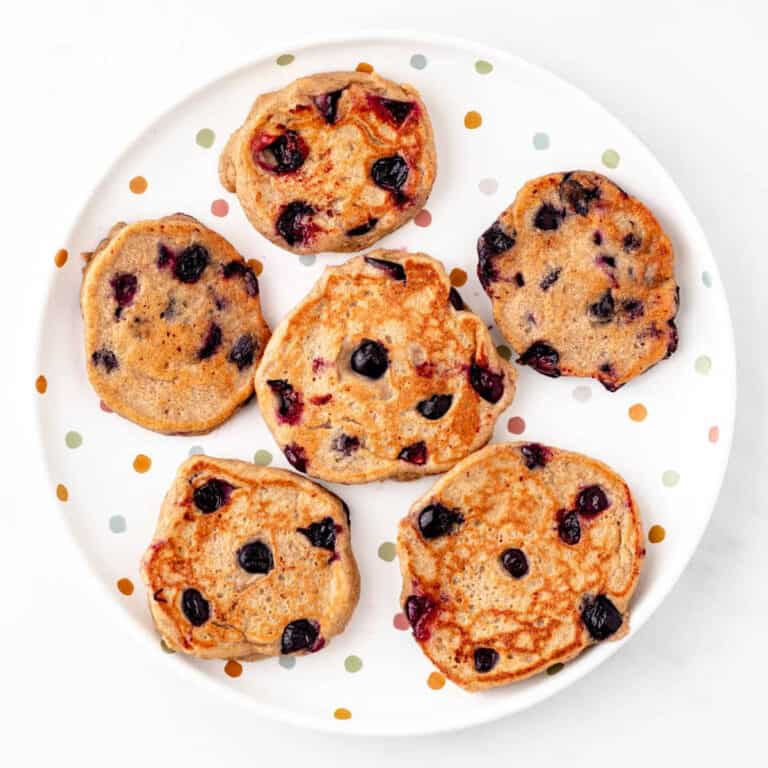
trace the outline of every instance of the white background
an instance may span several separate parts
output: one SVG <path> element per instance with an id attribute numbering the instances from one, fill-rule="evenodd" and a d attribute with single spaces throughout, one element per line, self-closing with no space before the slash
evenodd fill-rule
<path id="1" fill-rule="evenodd" d="M 2 87 L 2 220 L 0 297 L 4 416 L 0 444 L 0 762 L 9 766 L 60 764 L 125 766 L 143 763 L 315 766 L 410 765 L 637 765 L 683 759 L 705 764 L 764 762 L 764 723 L 768 630 L 768 452 L 766 405 L 768 334 L 768 111 L 764 79 L 768 68 L 768 14 L 763 3 L 549 0 L 532 3 L 366 2 L 145 2 L 104 4 L 79 1 L 15 5 L 0 28 Z M 701 546 L 670 598 L 622 651 L 581 682 L 531 711 L 455 735 L 408 739 L 351 739 L 311 733 L 257 719 L 252 712 L 211 694 L 169 669 L 162 654 L 143 655 L 104 602 L 55 517 L 59 513 L 41 474 L 34 425 L 34 349 L 38 318 L 52 259 L 83 200 L 115 155 L 161 111 L 208 80 L 255 58 L 262 46 L 374 27 L 403 28 L 460 35 L 510 50 L 585 89 L 639 135 L 668 169 L 698 216 L 712 246 L 731 303 L 739 358 L 739 400 L 733 453 L 719 503 Z"/>

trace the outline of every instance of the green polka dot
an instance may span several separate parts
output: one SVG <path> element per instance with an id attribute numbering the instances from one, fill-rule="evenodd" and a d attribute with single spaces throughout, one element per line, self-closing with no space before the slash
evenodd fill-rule
<path id="1" fill-rule="evenodd" d="M 252 462 L 260 466 L 267 466 L 271 463 L 273 458 L 272 454 L 269 451 L 262 449 L 255 451 Z"/>
<path id="2" fill-rule="evenodd" d="M 680 477 L 678 472 L 674 470 L 666 470 L 662 475 L 662 482 L 664 486 L 669 487 L 673 487 L 677 485 L 679 481 Z"/>
<path id="3" fill-rule="evenodd" d="M 385 561 L 389 562 L 393 561 L 396 555 L 396 551 L 395 544 L 388 541 L 381 544 L 378 549 L 378 554 L 379 558 Z"/>
<path id="4" fill-rule="evenodd" d="M 620 159 L 619 153 L 612 149 L 606 149 L 603 153 L 601 159 L 604 165 L 609 168 L 614 169 L 619 165 Z"/>
<path id="5" fill-rule="evenodd" d="M 363 665 L 362 659 L 355 655 L 351 655 L 345 658 L 344 664 L 346 671 L 350 673 L 354 673 L 359 672 Z"/>
<path id="6" fill-rule="evenodd" d="M 161 638 L 160 641 L 160 646 L 162 650 L 166 653 L 170 654 L 174 654 L 176 651 L 168 646 L 163 638 Z"/>
<path id="7" fill-rule="evenodd" d="M 121 515 L 112 515 L 109 520 L 109 526 L 110 530 L 114 533 L 122 533 L 126 531 L 127 526 L 125 518 Z"/>
<path id="8" fill-rule="evenodd" d="M 295 666 L 296 662 L 295 657 L 287 655 L 281 655 L 279 658 L 279 665 L 285 669 L 291 670 Z"/>
<path id="9" fill-rule="evenodd" d="M 277 65 L 282 66 L 286 66 L 292 63 L 295 59 L 294 55 L 290 54 L 281 54 L 276 60 Z"/>
<path id="10" fill-rule="evenodd" d="M 505 360 L 509 361 L 511 357 L 511 351 L 509 347 L 505 345 L 498 345 L 496 349 L 499 356 Z"/>
<path id="11" fill-rule="evenodd" d="M 83 441 L 81 434 L 75 431 L 69 431 L 65 436 L 65 444 L 71 449 L 75 449 L 81 446 Z"/>
<path id="12" fill-rule="evenodd" d="M 702 281 L 704 285 L 708 288 L 712 286 L 712 275 L 707 271 L 702 272 Z"/>
<path id="13" fill-rule="evenodd" d="M 416 69 L 421 70 L 425 68 L 427 64 L 427 60 L 425 56 L 421 54 L 415 54 L 411 57 L 410 62 L 411 66 Z"/>
<path id="14" fill-rule="evenodd" d="M 533 145 L 535 149 L 540 150 L 545 150 L 549 148 L 550 142 L 548 134 L 543 132 L 539 132 L 533 135 Z"/>
<path id="15" fill-rule="evenodd" d="M 483 60 L 477 60 L 475 63 L 475 69 L 477 73 L 482 75 L 489 74 L 493 70 L 493 66 L 490 62 Z"/>
<path id="16" fill-rule="evenodd" d="M 704 375 L 708 374 L 710 371 L 712 366 L 712 362 L 710 358 L 705 355 L 700 355 L 696 360 L 694 364 L 695 369 L 697 373 Z"/>
<path id="17" fill-rule="evenodd" d="M 313 253 L 308 255 L 301 255 L 299 258 L 300 263 L 305 266 L 311 266 L 315 264 L 316 257 Z"/>
<path id="18" fill-rule="evenodd" d="M 550 676 L 554 675 L 560 672 L 564 667 L 564 663 L 555 663 L 547 668 L 546 674 Z"/>
<path id="19" fill-rule="evenodd" d="M 199 146 L 207 149 L 208 148 L 212 147 L 215 139 L 215 134 L 213 130 L 208 128 L 203 128 L 196 133 L 196 142 Z"/>

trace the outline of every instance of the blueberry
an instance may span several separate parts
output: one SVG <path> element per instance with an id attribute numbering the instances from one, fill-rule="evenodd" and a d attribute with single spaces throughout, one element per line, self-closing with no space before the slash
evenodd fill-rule
<path id="1" fill-rule="evenodd" d="M 301 393 L 294 390 L 291 384 L 284 380 L 277 380 L 273 379 L 266 382 L 278 400 L 278 407 L 277 414 L 279 423 L 294 425 L 300 421 L 303 410 L 303 401 Z"/>
<path id="2" fill-rule="evenodd" d="M 210 357 L 216 352 L 222 341 L 222 332 L 220 327 L 213 322 L 210 326 L 202 346 L 198 351 L 198 359 L 202 360 Z"/>
<path id="3" fill-rule="evenodd" d="M 624 251 L 629 252 L 635 251 L 639 249 L 642 244 L 642 240 L 633 233 L 628 233 L 623 239 L 622 243 Z"/>
<path id="4" fill-rule="evenodd" d="M 430 637 L 429 624 L 436 614 L 437 606 L 431 598 L 425 595 L 410 595 L 406 600 L 404 608 L 406 617 L 413 629 L 414 637 L 419 641 L 425 641 Z"/>
<path id="5" fill-rule="evenodd" d="M 309 152 L 307 144 L 296 131 L 289 130 L 265 145 L 261 145 L 256 153 L 255 158 L 259 165 L 266 170 L 279 175 L 295 172 L 303 165 Z"/>
<path id="6" fill-rule="evenodd" d="M 234 488 L 229 482 L 214 478 L 208 481 L 194 490 L 193 495 L 193 500 L 196 507 L 204 514 L 209 514 L 214 512 L 227 503 Z"/>
<path id="7" fill-rule="evenodd" d="M 387 350 L 380 342 L 365 338 L 360 344 L 352 353 L 350 362 L 352 370 L 359 374 L 372 379 L 380 379 L 388 369 L 389 363 Z"/>
<path id="8" fill-rule="evenodd" d="M 546 447 L 537 443 L 530 443 L 522 446 L 520 450 L 527 468 L 532 470 L 538 467 L 544 467 L 547 463 L 551 456 L 551 451 Z"/>
<path id="9" fill-rule="evenodd" d="M 315 648 L 319 633 L 319 628 L 316 622 L 310 621 L 306 619 L 300 619 L 290 622 L 284 629 L 281 640 L 281 654 L 288 654 L 304 650 L 312 650 Z"/>
<path id="10" fill-rule="evenodd" d="M 137 278 L 134 274 L 122 273 L 115 276 L 110 282 L 113 292 L 114 298 L 119 308 L 128 306 L 133 302 L 138 286 L 138 282 Z"/>
<path id="11" fill-rule="evenodd" d="M 338 103 L 342 94 L 344 89 L 337 90 L 328 92 L 312 97 L 312 101 L 320 112 L 327 124 L 335 124 L 337 117 Z"/>
<path id="12" fill-rule="evenodd" d="M 615 309 L 614 300 L 609 288 L 595 303 L 590 304 L 589 309 L 589 313 L 595 321 L 601 324 L 610 322 L 614 316 Z"/>
<path id="13" fill-rule="evenodd" d="M 428 455 L 427 448 L 425 442 L 420 441 L 403 448 L 398 455 L 397 459 L 420 466 L 426 463 Z"/>
<path id="14" fill-rule="evenodd" d="M 452 286 L 449 291 L 449 301 L 451 305 L 454 309 L 458 311 L 462 311 L 465 307 L 463 300 L 461 296 L 457 290 Z"/>
<path id="15" fill-rule="evenodd" d="M 410 102 L 391 99 L 378 96 L 369 96 L 369 102 L 378 114 L 388 121 L 400 127 L 413 110 L 415 105 L 414 102 Z"/>
<path id="16" fill-rule="evenodd" d="M 528 348 L 516 361 L 522 365 L 528 365 L 544 375 L 555 378 L 562 375 L 558 366 L 560 357 L 558 352 L 550 345 L 542 341 L 537 341 Z"/>
<path id="17" fill-rule="evenodd" d="M 104 368 L 106 373 L 110 373 L 115 369 L 119 367 L 119 364 L 116 355 L 111 350 L 104 348 L 93 352 L 91 358 L 92 363 L 96 368 L 101 364 Z"/>
<path id="18" fill-rule="evenodd" d="M 378 222 L 378 218 L 370 217 L 367 221 L 346 231 L 346 236 L 355 237 L 364 235 L 371 231 L 375 227 Z"/>
<path id="19" fill-rule="evenodd" d="M 156 263 L 157 263 L 158 268 L 163 268 L 169 265 L 173 265 L 175 261 L 175 254 L 169 247 L 162 243 L 158 243 L 158 254 Z"/>
<path id="20" fill-rule="evenodd" d="M 505 569 L 513 578 L 518 579 L 523 578 L 529 571 L 529 564 L 525 554 L 520 548 L 511 548 L 506 550 L 501 554 L 500 559 L 502 564 Z"/>
<path id="21" fill-rule="evenodd" d="M 481 283 L 486 290 L 492 282 L 498 280 L 499 274 L 494 262 L 496 256 L 515 246 L 515 235 L 510 236 L 503 231 L 500 221 L 496 220 L 479 238 L 477 244 L 478 262 L 477 273 Z"/>
<path id="22" fill-rule="evenodd" d="M 534 221 L 534 226 L 541 230 L 557 230 L 559 227 L 565 215 L 564 211 L 560 210 L 549 204 L 545 203 L 540 207 L 535 216 Z"/>
<path id="23" fill-rule="evenodd" d="M 524 277 L 522 273 L 519 272 L 515 273 L 514 278 L 515 282 L 518 287 L 524 287 L 525 283 Z"/>
<path id="24" fill-rule="evenodd" d="M 384 272 L 396 281 L 406 281 L 406 274 L 402 264 L 392 261 L 370 257 L 365 257 L 365 262 L 371 266 Z"/>
<path id="25" fill-rule="evenodd" d="M 332 551 L 335 549 L 336 535 L 336 525 L 334 521 L 331 517 L 325 517 L 319 522 L 312 523 L 306 528 L 297 528 L 297 532 L 303 534 L 309 541 L 312 546 L 325 549 Z"/>
<path id="26" fill-rule="evenodd" d="M 287 461 L 296 469 L 301 472 L 305 473 L 309 462 L 308 461 L 304 448 L 295 443 L 285 446 L 284 453 Z"/>
<path id="27" fill-rule="evenodd" d="M 544 291 L 548 290 L 559 278 L 562 270 L 560 267 L 551 270 L 543 277 L 539 284 L 540 289 Z"/>
<path id="28" fill-rule="evenodd" d="M 242 276 L 246 290 L 249 296 L 255 296 L 259 295 L 259 285 L 257 277 L 251 268 L 241 261 L 233 260 L 226 264 L 223 269 L 224 278 L 227 279 L 233 276 Z"/>
<path id="29" fill-rule="evenodd" d="M 569 545 L 574 545 L 579 542 L 581 535 L 581 528 L 576 511 L 572 511 L 560 510 L 558 514 L 558 535 L 563 542 Z"/>
<path id="30" fill-rule="evenodd" d="M 633 321 L 644 314 L 644 306 L 642 301 L 635 299 L 629 299 L 623 301 L 621 305 L 621 311 L 628 321 Z"/>
<path id="31" fill-rule="evenodd" d="M 276 223 L 276 229 L 279 235 L 290 245 L 300 244 L 308 242 L 316 230 L 312 218 L 316 212 L 312 206 L 303 201 L 294 201 L 282 207 Z"/>
<path id="32" fill-rule="evenodd" d="M 197 244 L 193 244 L 184 249 L 176 259 L 173 268 L 174 276 L 183 283 L 192 284 L 197 282 L 202 275 L 210 260 L 208 251 L 204 246 Z"/>
<path id="33" fill-rule="evenodd" d="M 616 267 L 616 262 L 615 257 L 603 254 L 602 254 L 597 257 L 597 263 L 608 267 L 612 269 Z"/>
<path id="34" fill-rule="evenodd" d="M 444 536 L 452 533 L 457 526 L 464 522 L 463 515 L 454 509 L 451 509 L 439 503 L 435 503 L 427 506 L 419 513 L 418 520 L 419 529 L 423 538 L 430 540 Z"/>
<path id="35" fill-rule="evenodd" d="M 596 230 L 593 235 L 593 243 L 598 246 L 602 244 L 603 240 L 602 233 L 598 230 Z"/>
<path id="36" fill-rule="evenodd" d="M 504 379 L 503 374 L 493 372 L 488 368 L 473 362 L 470 367 L 469 372 L 469 379 L 471 385 L 481 398 L 493 404 L 499 401 L 503 395 L 504 391 Z"/>
<path id="37" fill-rule="evenodd" d="M 386 190 L 393 192 L 398 192 L 406 182 L 409 174 L 409 168 L 407 163 L 403 157 L 398 154 L 393 155 L 380 158 L 374 162 L 371 168 L 371 176 L 376 185 Z"/>
<path id="38" fill-rule="evenodd" d="M 583 216 L 587 215 L 591 202 L 600 198 L 600 191 L 598 187 L 587 188 L 577 180 L 571 177 L 565 177 L 561 183 L 560 188 L 560 195 L 565 204 L 576 213 Z"/>
<path id="39" fill-rule="evenodd" d="M 253 541 L 242 546 L 237 552 L 237 560 L 240 567 L 248 573 L 253 574 L 266 574 L 274 568 L 273 556 L 269 547 L 264 543 L 260 541 Z"/>
<path id="40" fill-rule="evenodd" d="M 345 433 L 341 433 L 333 439 L 331 445 L 334 450 L 348 457 L 354 452 L 358 450 L 360 446 L 359 438 L 349 435 Z"/>
<path id="41" fill-rule="evenodd" d="M 679 334 L 674 319 L 668 321 L 669 333 L 669 339 L 666 356 L 668 358 L 677 350 L 679 342 Z"/>
<path id="42" fill-rule="evenodd" d="M 201 626 L 209 620 L 210 616 L 210 607 L 208 602 L 197 589 L 191 588 L 187 588 L 182 592 L 181 607 L 183 612 L 186 617 L 193 626 Z"/>
<path id="43" fill-rule="evenodd" d="M 441 418 L 450 408 L 454 397 L 450 394 L 437 394 L 419 402 L 416 407 L 419 413 L 425 418 L 429 420 L 436 420 Z"/>
<path id="44" fill-rule="evenodd" d="M 601 641 L 614 634 L 621 626 L 623 622 L 622 615 L 606 595 L 599 595 L 593 599 L 585 601 L 585 605 L 581 613 L 581 618 L 593 640 Z"/>
<path id="45" fill-rule="evenodd" d="M 229 361 L 237 366 L 238 370 L 242 370 L 252 364 L 256 347 L 256 343 L 254 337 L 250 334 L 245 334 L 238 337 L 231 349 L 228 357 Z"/>
<path id="46" fill-rule="evenodd" d="M 576 508 L 580 515 L 587 517 L 593 517 L 606 509 L 611 505 L 604 490 L 598 485 L 592 485 L 581 490 L 576 499 Z"/>
<path id="47" fill-rule="evenodd" d="M 496 665 L 499 659 L 499 655 L 494 649 L 486 647 L 479 647 L 474 650 L 474 667 L 477 672 L 482 674 L 491 671 Z"/>

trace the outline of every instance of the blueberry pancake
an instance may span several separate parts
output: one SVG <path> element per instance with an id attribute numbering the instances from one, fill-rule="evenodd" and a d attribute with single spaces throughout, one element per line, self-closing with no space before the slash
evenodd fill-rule
<path id="1" fill-rule="evenodd" d="M 342 500 L 307 479 L 288 471 L 260 467 L 239 461 L 196 456 L 182 463 L 162 505 L 155 535 L 142 560 L 142 576 L 147 589 L 150 609 L 160 634 L 169 648 L 204 658 L 250 658 L 319 651 L 334 636 L 343 631 L 358 601 L 359 575 L 351 547 L 348 511 Z"/>
<path id="2" fill-rule="evenodd" d="M 649 210 L 604 176 L 592 172 L 578 171 L 548 175 L 525 183 L 513 202 L 478 240 L 478 277 L 492 301 L 496 324 L 519 356 L 518 361 L 549 377 L 566 375 L 594 377 L 612 392 L 674 352 L 679 341 L 675 321 L 678 305 L 678 290 L 675 279 L 673 250 L 669 239 Z"/>
<path id="3" fill-rule="evenodd" d="M 592 643 L 623 637 L 628 631 L 628 607 L 644 556 L 641 526 L 636 504 L 626 483 L 606 465 L 585 456 L 537 444 L 520 442 L 489 446 L 464 460 L 442 478 L 413 507 L 400 524 L 397 544 L 403 580 L 401 603 L 423 652 L 450 680 L 471 691 L 521 680 L 572 658 Z"/>
<path id="4" fill-rule="evenodd" d="M 84 254 L 86 264 L 81 292 L 81 306 L 85 329 L 85 349 L 88 377 L 97 394 L 109 408 L 140 425 L 159 432 L 175 434 L 204 433 L 221 423 L 252 395 L 252 374 L 271 333 L 261 315 L 258 279 L 227 240 L 187 215 L 176 214 L 157 220 L 115 225 L 93 253 Z"/>
<path id="5" fill-rule="evenodd" d="M 220 158 L 219 175 L 225 189 L 236 194 L 250 222 L 263 235 L 286 250 L 305 255 L 322 251 L 361 251 L 412 218 L 425 205 L 436 175 L 436 156 L 430 118 L 418 92 L 412 86 L 396 84 L 377 75 L 360 72 L 334 72 L 300 78 L 277 92 L 260 95 L 243 125 L 233 133 Z"/>
<path id="6" fill-rule="evenodd" d="M 360 483 L 386 478 L 409 479 L 446 470 L 488 441 L 496 420 L 515 395 L 515 372 L 498 354 L 483 321 L 465 307 L 457 291 L 452 288 L 441 263 L 423 254 L 378 250 L 326 270 L 306 298 L 280 323 L 267 347 L 256 374 L 255 390 L 265 422 L 294 468 L 325 480 L 343 483 Z"/>

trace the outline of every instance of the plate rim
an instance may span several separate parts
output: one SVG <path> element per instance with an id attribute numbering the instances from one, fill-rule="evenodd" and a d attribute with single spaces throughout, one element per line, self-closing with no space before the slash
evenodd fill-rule
<path id="1" fill-rule="evenodd" d="M 591 95 L 565 78 L 508 50 L 464 37 L 419 31 L 414 28 L 383 29 L 366 28 L 358 31 L 325 36 L 308 36 L 260 47 L 247 62 L 212 77 L 179 98 L 152 118 L 103 170 L 73 217 L 63 242 L 71 243 L 78 225 L 115 169 L 157 125 L 163 122 L 179 108 L 200 96 L 218 83 L 234 78 L 280 54 L 341 45 L 390 44 L 425 44 L 504 61 L 527 68 L 537 75 L 576 94 L 623 128 L 643 151 L 655 162 L 670 186 L 683 202 L 691 218 L 691 226 L 705 243 L 710 259 L 709 269 L 717 281 L 727 323 L 724 332 L 729 360 L 724 360 L 726 398 L 721 403 L 726 406 L 719 421 L 727 438 L 713 497 L 707 513 L 684 555 L 667 570 L 672 574 L 664 588 L 646 599 L 646 611 L 639 620 L 633 615 L 632 630 L 626 638 L 593 648 L 591 653 L 580 655 L 578 664 L 570 664 L 547 684 L 533 688 L 522 702 L 501 699 L 493 708 L 467 708 L 462 721 L 401 728 L 375 727 L 378 721 L 352 718 L 340 724 L 334 717 L 293 713 L 278 706 L 262 702 L 194 671 L 193 667 L 184 663 L 170 665 L 184 678 L 278 722 L 327 733 L 360 736 L 395 737 L 449 733 L 492 722 L 536 706 L 583 678 L 611 657 L 630 640 L 655 613 L 673 590 L 692 559 L 710 522 L 721 493 L 731 456 L 738 391 L 735 338 L 730 307 L 718 264 L 696 214 L 668 170 L 635 132 Z M 146 634 L 113 597 L 111 590 L 59 507 L 55 516 L 80 557 L 79 564 L 96 575 L 97 589 L 140 645 L 147 645 L 150 641 Z M 43 371 L 43 340 L 47 305 L 56 275 L 53 269 L 46 278 L 43 310 L 36 317 L 34 366 Z M 56 486 L 46 454 L 42 407 L 39 399 L 35 405 L 37 442 L 49 486 Z"/>

